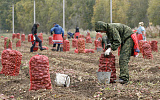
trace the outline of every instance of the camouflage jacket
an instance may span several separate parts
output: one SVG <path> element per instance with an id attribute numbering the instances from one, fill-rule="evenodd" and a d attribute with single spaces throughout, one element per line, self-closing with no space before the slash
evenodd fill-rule
<path id="1" fill-rule="evenodd" d="M 117 50 L 117 49 L 122 43 L 122 46 L 126 39 L 128 39 L 131 35 L 132 33 L 133 35 L 133 32 L 131 28 L 126 25 L 119 23 L 109 23 L 111 24 L 107 23 L 100 21 L 99 21 L 95 23 L 95 29 L 97 32 L 100 31 L 106 31 L 106 34 L 108 38 L 110 41 L 111 45 L 111 49 L 113 50 Z"/>

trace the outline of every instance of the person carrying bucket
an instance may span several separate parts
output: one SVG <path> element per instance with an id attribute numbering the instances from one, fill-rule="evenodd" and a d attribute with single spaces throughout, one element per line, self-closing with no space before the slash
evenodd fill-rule
<path id="1" fill-rule="evenodd" d="M 55 50 L 58 51 L 59 51 L 60 45 L 61 44 L 63 44 L 63 40 L 64 32 L 63 28 L 59 25 L 55 23 L 53 23 L 53 29 L 52 27 L 50 31 L 52 36 L 52 33 L 53 35 L 53 49 L 51 50 L 55 51 Z M 58 44 L 57 49 L 58 50 L 54 49 L 56 48 L 56 44 Z M 54 31 L 54 35 L 52 32 Z"/>
<path id="2" fill-rule="evenodd" d="M 127 83 L 129 81 L 129 77 L 128 64 L 130 59 L 130 55 L 131 56 L 134 54 L 134 56 L 138 55 L 139 50 L 137 36 L 136 38 L 136 33 L 134 34 L 131 28 L 126 25 L 119 23 L 107 23 L 100 21 L 99 21 L 95 23 L 95 31 L 97 32 L 106 33 L 107 36 L 110 41 L 111 44 L 109 48 L 109 44 L 106 51 L 105 50 L 105 55 L 110 55 L 111 50 L 116 51 L 114 50 L 118 50 L 117 49 L 121 44 L 120 56 L 119 61 L 120 69 L 120 73 L 119 80 L 116 81 L 119 82 L 122 84 Z M 137 53 L 134 53 L 135 51 Z"/>
<path id="3" fill-rule="evenodd" d="M 31 47 L 30 50 L 30 52 L 34 52 L 33 51 L 34 46 L 35 48 L 36 42 L 39 42 L 39 46 L 41 51 L 44 50 L 46 50 L 46 48 L 42 48 L 42 41 L 37 35 L 37 29 L 40 25 L 41 24 L 37 23 L 35 24 L 34 24 L 31 31 L 32 31 L 33 38 L 33 42 L 34 42 Z"/>

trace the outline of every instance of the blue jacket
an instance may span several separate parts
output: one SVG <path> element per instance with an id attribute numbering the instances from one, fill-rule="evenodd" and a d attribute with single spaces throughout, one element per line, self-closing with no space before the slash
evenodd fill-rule
<path id="1" fill-rule="evenodd" d="M 64 31 L 62 27 L 60 25 L 56 24 L 53 28 L 52 27 L 50 31 L 52 36 L 53 33 L 52 33 L 54 30 L 54 34 L 62 34 L 62 38 L 64 35 Z"/>

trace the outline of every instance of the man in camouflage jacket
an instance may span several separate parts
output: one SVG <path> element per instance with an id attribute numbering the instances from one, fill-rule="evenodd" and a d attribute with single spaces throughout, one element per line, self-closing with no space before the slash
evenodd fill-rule
<path id="1" fill-rule="evenodd" d="M 129 80 L 129 76 L 128 65 L 130 58 L 131 54 L 132 56 L 133 51 L 134 43 L 131 37 L 131 33 L 132 35 L 133 33 L 130 27 L 127 26 L 123 24 L 119 23 L 107 23 L 100 21 L 99 21 L 95 23 L 95 31 L 98 32 L 106 33 L 107 36 L 110 41 L 111 45 L 105 52 L 105 55 L 109 55 L 109 54 L 112 48 L 113 51 L 117 50 L 117 48 L 121 45 L 120 57 L 119 60 L 120 70 L 120 74 L 119 78 L 120 78 L 119 82 L 123 83 L 127 83 Z"/>

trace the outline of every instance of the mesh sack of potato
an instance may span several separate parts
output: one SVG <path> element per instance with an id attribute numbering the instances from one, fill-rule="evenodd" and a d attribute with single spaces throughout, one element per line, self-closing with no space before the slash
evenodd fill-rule
<path id="1" fill-rule="evenodd" d="M 13 76 L 15 76 L 19 75 L 19 73 L 22 57 L 22 55 L 19 51 L 7 49 L 5 50 L 3 50 L 1 57 L 2 58 L 1 61 L 3 67 L 1 73 L 2 74 Z"/>
<path id="2" fill-rule="evenodd" d="M 21 47 L 21 40 L 17 40 L 16 45 L 16 47 Z"/>
<path id="3" fill-rule="evenodd" d="M 78 53 L 85 53 L 85 40 L 82 38 L 78 38 L 78 44 L 77 45 L 78 49 Z"/>
<path id="4" fill-rule="evenodd" d="M 142 47 L 143 49 L 143 58 L 148 59 L 152 59 L 153 58 L 151 46 L 149 43 L 145 43 L 145 45 L 144 43 Z"/>
<path id="5" fill-rule="evenodd" d="M 25 41 L 25 34 L 22 34 L 21 37 L 21 41 Z"/>
<path id="6" fill-rule="evenodd" d="M 52 88 L 51 83 L 49 69 L 49 60 L 47 56 L 43 55 L 36 55 L 32 57 L 29 62 L 29 66 L 30 80 L 30 89 L 28 90 L 33 90 L 46 89 L 50 89 Z"/>
<path id="7" fill-rule="evenodd" d="M 78 41 L 77 39 L 73 39 L 72 42 L 72 47 L 75 48 L 77 47 Z"/>
<path id="8" fill-rule="evenodd" d="M 154 40 L 152 42 L 151 40 L 151 45 L 152 51 L 158 52 L 158 44 L 157 46 L 158 41 Z"/>
<path id="9" fill-rule="evenodd" d="M 64 40 L 63 43 L 63 51 L 69 51 L 70 49 L 70 47 L 69 40 Z"/>
<path id="10" fill-rule="evenodd" d="M 53 40 L 52 42 L 53 39 L 52 36 L 49 36 L 49 45 L 52 45 L 53 44 Z"/>
<path id="11" fill-rule="evenodd" d="M 20 39 L 20 33 L 17 33 L 16 37 L 17 35 L 17 39 Z"/>
<path id="12" fill-rule="evenodd" d="M 12 49 L 12 44 L 11 40 L 7 37 L 5 37 L 4 40 L 4 49 Z"/>

